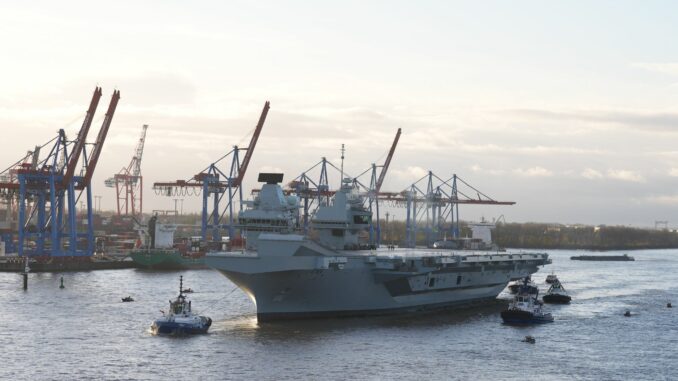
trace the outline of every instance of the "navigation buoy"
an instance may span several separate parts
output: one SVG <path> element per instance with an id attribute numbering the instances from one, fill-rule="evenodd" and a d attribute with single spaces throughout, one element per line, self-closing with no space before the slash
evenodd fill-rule
<path id="1" fill-rule="evenodd" d="M 60 282 L 60 287 L 58 288 L 63 289 L 65 288 L 64 283 L 63 275 L 62 277 L 61 275 Z"/>
<path id="2" fill-rule="evenodd" d="M 23 278 L 23 290 L 27 290 L 28 286 L 28 274 L 30 270 L 28 256 L 26 256 L 25 261 L 25 265 L 23 273 L 22 272 Z"/>
<path id="3" fill-rule="evenodd" d="M 631 313 L 628 309 L 624 314 L 625 317 L 630 317 L 631 315 Z"/>

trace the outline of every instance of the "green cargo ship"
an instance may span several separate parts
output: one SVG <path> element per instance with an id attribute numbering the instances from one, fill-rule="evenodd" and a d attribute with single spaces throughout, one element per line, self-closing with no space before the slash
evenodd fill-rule
<path id="1" fill-rule="evenodd" d="M 140 247 L 135 249 L 130 252 L 130 256 L 135 263 L 142 268 L 153 269 L 187 269 L 208 268 L 205 264 L 205 250 L 201 247 L 199 237 L 192 238 L 181 243 L 174 243 L 174 235 L 177 225 L 171 224 L 161 224 L 157 222 L 157 216 L 154 216 L 149 219 L 147 226 L 140 226 Z"/>
<path id="2" fill-rule="evenodd" d="M 253 201 L 245 202 L 250 207 L 238 215 L 238 226 L 245 237 L 237 237 L 227 242 L 222 242 L 221 250 L 232 250 L 236 247 L 249 250 L 256 250 L 259 235 L 266 232 L 281 233 L 288 233 L 296 230 L 296 215 L 299 208 L 298 201 L 294 196 L 286 197 L 278 185 L 283 179 L 283 174 L 260 173 L 257 181 L 266 183 Z M 167 269 L 208 268 L 205 263 L 205 257 L 207 249 L 202 242 L 202 237 L 192 237 L 180 243 L 174 243 L 174 235 L 177 225 L 157 223 L 157 215 L 150 218 L 147 226 L 142 226 L 140 230 L 141 248 L 132 250 L 130 256 L 140 267 L 155 269 Z"/>
<path id="3" fill-rule="evenodd" d="M 183 255 L 178 249 L 138 249 L 132 251 L 130 255 L 134 262 L 143 268 L 154 269 L 191 269 L 208 268 L 205 264 L 205 257 L 204 253 L 199 253 Z"/>

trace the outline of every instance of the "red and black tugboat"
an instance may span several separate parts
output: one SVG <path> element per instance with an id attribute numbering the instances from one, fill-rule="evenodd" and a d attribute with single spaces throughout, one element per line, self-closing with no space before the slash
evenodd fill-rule
<path id="1" fill-rule="evenodd" d="M 557 304 L 569 304 L 572 298 L 568 295 L 566 291 L 560 282 L 556 280 L 550 287 L 547 292 L 543 297 L 544 303 Z"/>
<path id="2" fill-rule="evenodd" d="M 530 276 L 529 276 L 522 279 L 517 280 L 511 283 L 508 287 L 510 292 L 514 294 L 518 293 L 519 291 L 525 293 L 536 296 L 538 293 L 538 288 L 534 282 L 533 283 Z"/>
<path id="3" fill-rule="evenodd" d="M 504 323 L 522 325 L 547 323 L 555 321 L 553 317 L 550 313 L 542 311 L 542 304 L 537 298 L 537 294 L 533 294 L 529 293 L 529 286 L 525 286 L 520 288 L 517 294 L 509 305 L 509 307 L 501 312 L 501 316 Z"/>

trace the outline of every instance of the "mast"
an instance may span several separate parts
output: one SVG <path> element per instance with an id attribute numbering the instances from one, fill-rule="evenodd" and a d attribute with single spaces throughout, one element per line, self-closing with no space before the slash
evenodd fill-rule
<path id="1" fill-rule="evenodd" d="M 182 295 L 183 291 L 183 276 L 180 276 L 180 296 Z"/>
<path id="2" fill-rule="evenodd" d="M 344 174 L 344 158 L 345 150 L 345 146 L 342 142 L 341 149 L 341 171 L 340 186 L 344 185 L 343 184 Z"/>

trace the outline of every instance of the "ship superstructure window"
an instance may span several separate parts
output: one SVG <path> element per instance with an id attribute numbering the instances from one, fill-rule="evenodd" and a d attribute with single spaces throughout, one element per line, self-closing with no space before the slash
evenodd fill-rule
<path id="1" fill-rule="evenodd" d="M 344 230 L 340 229 L 332 229 L 332 235 L 336 237 L 343 237 L 344 235 Z"/>
<path id="2" fill-rule="evenodd" d="M 370 222 L 370 216 L 368 215 L 355 215 L 354 218 L 354 223 L 357 224 L 369 224 Z"/>
<path id="3" fill-rule="evenodd" d="M 285 226 L 288 224 L 287 220 L 273 219 L 254 219 L 240 218 L 239 220 L 240 224 L 247 225 L 247 224 L 254 225 L 264 225 L 281 226 Z"/>
<path id="4" fill-rule="evenodd" d="M 435 282 L 435 278 L 431 278 L 430 277 L 428 286 L 430 287 L 434 287 Z"/>
<path id="5" fill-rule="evenodd" d="M 460 274 L 457 278 L 457 280 L 456 284 L 459 285 L 461 283 L 462 277 Z"/>

